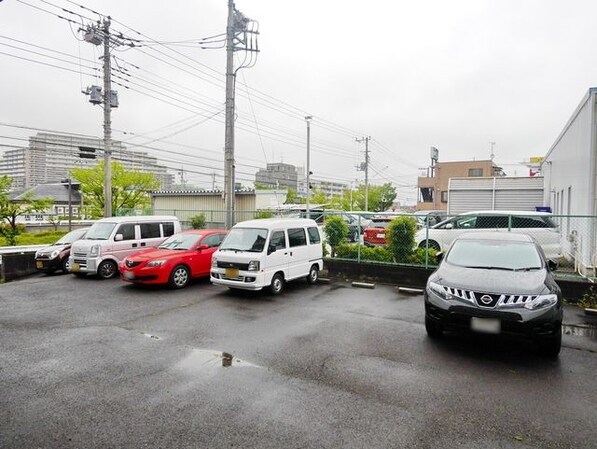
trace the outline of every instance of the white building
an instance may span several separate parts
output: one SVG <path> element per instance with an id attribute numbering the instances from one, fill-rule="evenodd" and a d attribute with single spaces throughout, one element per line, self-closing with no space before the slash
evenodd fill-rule
<path id="1" fill-rule="evenodd" d="M 80 167 L 91 167 L 104 157 L 103 140 L 73 135 L 65 135 L 49 133 L 39 133 L 29 138 L 29 147 L 6 150 L 0 160 L 0 176 L 6 175 L 13 180 L 12 188 L 16 189 L 33 187 L 37 185 L 52 182 L 58 182 L 62 179 L 68 178 L 70 169 Z M 112 141 L 112 159 L 119 162 L 127 169 L 144 171 L 154 173 L 157 179 L 161 180 L 163 188 L 170 188 L 174 180 L 174 175 L 169 173 L 166 167 L 158 164 L 157 158 L 150 156 L 145 152 L 127 150 L 119 141 Z"/>
<path id="2" fill-rule="evenodd" d="M 560 224 L 565 244 L 572 255 L 578 270 L 582 273 L 594 274 L 597 263 L 597 228 L 596 224 L 597 206 L 597 88 L 590 88 L 549 150 L 541 166 L 541 171 L 545 179 L 544 203 L 551 206 L 554 215 L 561 215 Z"/>

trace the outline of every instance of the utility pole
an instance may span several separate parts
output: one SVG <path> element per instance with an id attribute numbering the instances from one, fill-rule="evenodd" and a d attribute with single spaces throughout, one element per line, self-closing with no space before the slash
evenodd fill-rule
<path id="1" fill-rule="evenodd" d="M 228 0 L 228 17 L 226 39 L 227 65 L 226 72 L 226 95 L 225 118 L 225 183 L 224 191 L 226 214 L 225 226 L 228 230 L 234 225 L 235 201 L 235 195 L 234 186 L 235 182 L 234 149 L 234 119 L 235 99 L 234 95 L 235 75 L 233 64 L 234 48 L 234 4 L 233 0 Z"/>
<path id="2" fill-rule="evenodd" d="M 104 84 L 103 100 L 104 108 L 104 162 L 105 166 L 104 173 L 104 196 L 105 200 L 104 217 L 112 217 L 112 194 L 111 171 L 111 98 L 112 94 L 111 87 L 111 67 L 110 44 L 110 17 L 103 19 L 103 33 L 104 55 L 103 54 Z"/>
<path id="3" fill-rule="evenodd" d="M 307 125 L 307 148 L 306 171 L 306 218 L 310 218 L 310 173 L 311 175 L 310 168 L 310 123 L 312 119 L 312 116 L 306 116 L 305 118 Z"/>
<path id="4" fill-rule="evenodd" d="M 360 170 L 365 170 L 365 211 L 368 211 L 368 181 L 369 159 L 369 150 L 368 145 L 371 138 L 369 135 L 360 139 L 356 138 L 356 142 L 360 143 L 365 142 L 365 162 L 361 164 Z"/>
<path id="5" fill-rule="evenodd" d="M 236 72 L 243 68 L 251 68 L 256 62 L 256 55 L 259 51 L 257 44 L 258 27 L 256 22 L 249 19 L 235 9 L 234 0 L 228 0 L 228 15 L 226 37 L 227 64 L 226 69 L 225 143 L 224 172 L 225 177 L 224 184 L 224 199 L 226 212 L 225 223 L 226 229 L 230 229 L 235 223 L 235 158 L 234 154 L 235 148 L 234 123 L 235 107 L 235 86 Z M 234 51 L 246 51 L 247 55 L 239 67 L 234 68 Z"/>
<path id="6" fill-rule="evenodd" d="M 497 142 L 490 141 L 489 143 L 491 147 L 490 154 L 490 159 L 492 162 L 495 156 L 494 153 L 494 146 L 496 143 Z"/>
<path id="7" fill-rule="evenodd" d="M 89 96 L 89 102 L 95 105 L 103 104 L 104 109 L 103 114 L 104 144 L 104 217 L 112 217 L 112 211 L 111 152 L 111 110 L 118 107 L 118 101 L 117 92 L 111 90 L 111 63 L 110 44 L 121 45 L 121 41 L 111 39 L 110 30 L 111 20 L 109 16 L 103 19 L 103 23 L 98 22 L 94 25 L 90 25 L 85 28 L 78 29 L 84 32 L 84 40 L 94 45 L 98 46 L 103 44 L 103 78 L 103 93 L 101 86 L 93 85 L 87 88 L 83 93 Z M 94 149 L 86 148 L 86 156 L 79 157 L 95 158 Z M 83 150 L 81 146 L 79 150 Z"/>

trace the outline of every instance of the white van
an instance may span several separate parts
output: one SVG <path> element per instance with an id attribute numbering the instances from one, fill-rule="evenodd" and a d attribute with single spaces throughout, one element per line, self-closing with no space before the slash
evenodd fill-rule
<path id="1" fill-rule="evenodd" d="M 168 237 L 180 231 L 180 222 L 175 216 L 128 216 L 124 217 L 112 217 L 100 219 L 91 226 L 84 239 L 77 241 L 72 245 L 69 260 L 71 273 L 81 277 L 87 274 L 96 274 L 101 278 L 106 279 L 116 276 L 118 272 L 118 262 L 129 254 L 144 248 L 156 247 Z"/>
<path id="2" fill-rule="evenodd" d="M 285 282 L 295 279 L 305 277 L 311 285 L 317 282 L 319 272 L 323 267 L 322 239 L 316 222 L 311 219 L 283 219 L 264 219 L 250 220 L 236 224 L 231 230 L 212 257 L 212 264 L 210 280 L 213 284 L 248 290 L 259 290 L 267 286 L 275 296 L 283 291 Z"/>

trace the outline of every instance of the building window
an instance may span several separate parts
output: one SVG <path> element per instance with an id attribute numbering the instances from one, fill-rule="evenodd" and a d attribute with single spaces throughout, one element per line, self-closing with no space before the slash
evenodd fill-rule
<path id="1" fill-rule="evenodd" d="M 473 168 L 468 170 L 468 176 L 471 177 L 482 177 L 483 175 L 483 169 L 481 168 Z"/>
<path id="2" fill-rule="evenodd" d="M 448 201 L 448 191 L 441 191 L 441 202 L 443 203 L 447 203 Z"/>
<path id="3" fill-rule="evenodd" d="M 57 207 L 56 209 L 56 213 L 62 215 L 64 212 L 64 208 L 62 207 Z"/>
<path id="4" fill-rule="evenodd" d="M 433 188 L 431 187 L 423 187 L 420 189 L 422 200 L 422 202 L 433 202 Z"/>

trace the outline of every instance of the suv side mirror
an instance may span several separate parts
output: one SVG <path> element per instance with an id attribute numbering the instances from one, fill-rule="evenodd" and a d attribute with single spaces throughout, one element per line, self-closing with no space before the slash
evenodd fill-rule
<path id="1" fill-rule="evenodd" d="M 445 225 L 445 229 L 453 229 L 454 227 L 453 223 L 448 223 Z"/>
<path id="2" fill-rule="evenodd" d="M 122 241 L 123 239 L 123 234 L 116 234 L 114 237 L 114 241 Z"/>
<path id="3" fill-rule="evenodd" d="M 558 264 L 558 262 L 557 261 L 552 259 L 548 259 L 547 264 L 548 268 L 550 271 L 554 271 L 557 270 Z"/>
<path id="4" fill-rule="evenodd" d="M 436 253 L 435 258 L 437 264 L 440 264 L 443 259 L 445 254 L 441 251 Z"/>
<path id="5" fill-rule="evenodd" d="M 200 251 L 206 250 L 209 249 L 209 245 L 205 244 L 202 244 L 198 246 L 197 250 Z"/>

